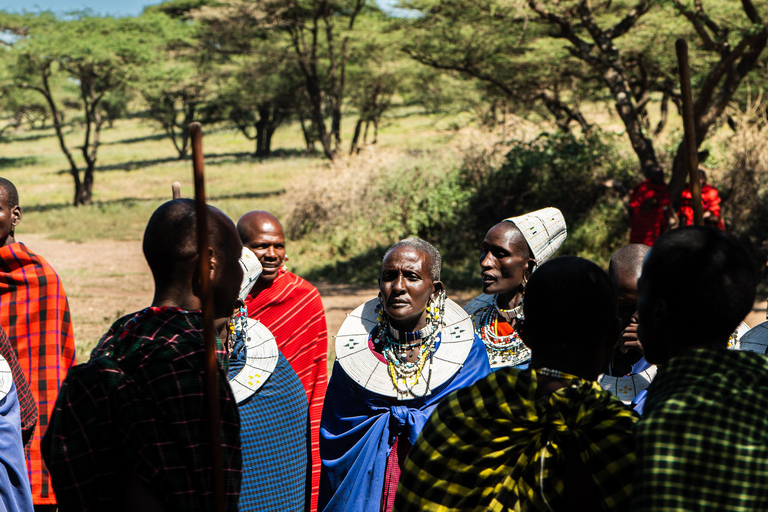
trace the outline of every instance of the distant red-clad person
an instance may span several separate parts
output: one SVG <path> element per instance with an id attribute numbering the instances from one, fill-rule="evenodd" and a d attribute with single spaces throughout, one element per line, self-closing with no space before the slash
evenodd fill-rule
<path id="1" fill-rule="evenodd" d="M 663 179 L 663 172 L 661 168 L 656 166 L 649 166 L 644 170 L 645 180 L 634 187 L 631 192 L 629 207 L 631 214 L 630 243 L 638 243 L 652 246 L 657 237 L 667 229 L 672 212 L 671 203 L 667 186 Z"/>
<path id="2" fill-rule="evenodd" d="M 704 223 L 709 226 L 725 231 L 725 224 L 722 218 L 720 206 L 721 200 L 718 189 L 706 182 L 706 173 L 703 169 L 699 169 Z M 678 211 L 680 222 L 680 226 L 689 226 L 694 224 L 693 206 L 690 184 L 686 184 L 681 194 L 680 206 Z"/>
<path id="3" fill-rule="evenodd" d="M 237 227 L 243 244 L 254 252 L 261 262 L 263 270 L 246 301 L 248 316 L 258 320 L 274 335 L 279 349 L 289 362 L 301 381 L 307 394 L 311 427 L 312 489 L 310 511 L 316 511 L 320 476 L 320 459 L 318 439 L 323 404 L 327 386 L 327 328 L 323 305 L 318 290 L 302 278 L 288 271 L 283 265 L 286 260 L 285 237 L 281 224 L 272 214 L 262 211 L 253 211 L 240 218 Z"/>

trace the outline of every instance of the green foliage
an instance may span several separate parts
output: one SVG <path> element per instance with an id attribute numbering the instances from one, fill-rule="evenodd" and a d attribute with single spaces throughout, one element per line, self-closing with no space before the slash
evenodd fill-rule
<path id="1" fill-rule="evenodd" d="M 576 254 L 606 265 L 613 251 L 627 242 L 628 218 L 622 200 L 603 183 L 608 179 L 621 180 L 632 179 L 631 164 L 621 159 L 615 140 L 599 132 L 584 137 L 559 132 L 542 135 L 532 142 L 498 143 L 490 153 L 461 155 L 447 149 L 408 156 L 391 152 L 363 155 L 320 171 L 314 179 L 301 187 L 288 225 L 290 237 L 301 239 L 324 255 L 304 270 L 317 278 L 351 280 L 354 273 L 364 280 L 376 275 L 383 251 L 394 242 L 407 236 L 419 236 L 435 244 L 442 252 L 447 270 L 446 279 L 451 287 L 466 287 L 475 283 L 477 250 L 487 229 L 503 219 L 549 206 L 561 208 L 568 224 L 569 238 L 559 254 Z"/>

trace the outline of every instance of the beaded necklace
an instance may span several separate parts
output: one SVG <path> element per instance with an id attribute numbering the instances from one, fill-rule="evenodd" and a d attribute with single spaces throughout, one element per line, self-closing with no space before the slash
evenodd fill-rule
<path id="1" fill-rule="evenodd" d="M 228 354 L 231 354 L 238 341 L 243 341 L 241 346 L 245 346 L 245 338 L 247 330 L 247 310 L 245 304 L 241 301 L 238 300 L 240 306 L 230 319 L 228 330 Z"/>
<path id="2" fill-rule="evenodd" d="M 428 394 L 432 371 L 432 357 L 440 330 L 444 323 L 443 321 L 446 296 L 445 291 L 441 291 L 436 300 L 430 302 L 427 307 L 426 327 L 420 331 L 412 332 L 400 332 L 392 328 L 389 322 L 389 318 L 380 301 L 377 308 L 379 326 L 378 338 L 382 348 L 382 353 L 387 361 L 388 371 L 393 384 L 400 394 L 409 393 L 412 397 L 421 398 Z M 424 374 L 427 364 L 429 365 L 424 395 L 417 395 L 413 392 L 413 388 Z M 406 359 L 412 357 L 416 348 L 421 348 L 416 360 L 410 362 Z"/>
<path id="3" fill-rule="evenodd" d="M 523 343 L 517 330 L 508 335 L 501 335 L 497 334 L 498 317 L 503 313 L 512 313 L 518 321 L 522 318 L 522 304 L 510 310 L 501 310 L 497 304 L 497 296 L 493 296 L 493 304 L 488 306 L 480 319 L 478 331 L 480 336 L 484 343 L 492 364 L 497 363 L 507 363 L 513 367 L 530 359 L 530 351 Z"/>

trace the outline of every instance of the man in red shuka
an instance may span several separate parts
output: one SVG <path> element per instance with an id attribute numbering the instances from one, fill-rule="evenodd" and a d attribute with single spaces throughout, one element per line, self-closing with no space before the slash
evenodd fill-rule
<path id="1" fill-rule="evenodd" d="M 699 169 L 700 176 L 701 196 L 703 211 L 704 224 L 725 231 L 725 224 L 721 216 L 719 191 L 714 187 L 706 182 L 706 173 L 703 169 Z M 694 219 L 692 203 L 692 196 L 690 185 L 686 184 L 681 194 L 679 213 L 680 223 L 681 226 L 689 226 L 694 224 Z"/>
<path id="2" fill-rule="evenodd" d="M 288 271 L 283 264 L 286 260 L 285 237 L 281 224 L 272 214 L 262 211 L 253 211 L 240 218 L 237 227 L 243 244 L 254 252 L 262 264 L 263 271 L 246 300 L 248 316 L 263 323 L 275 337 L 278 347 L 289 362 L 301 381 L 308 398 L 310 419 L 312 476 L 311 511 L 316 511 L 320 476 L 320 459 L 318 439 L 323 403 L 327 386 L 327 328 L 323 305 L 318 290 L 302 278 Z"/>
<path id="3" fill-rule="evenodd" d="M 657 237 L 668 228 L 669 218 L 672 213 L 671 204 L 667 187 L 663 179 L 663 171 L 658 166 L 649 166 L 643 171 L 647 179 L 634 187 L 630 194 L 629 210 L 631 214 L 630 243 L 638 243 L 652 246 Z"/>

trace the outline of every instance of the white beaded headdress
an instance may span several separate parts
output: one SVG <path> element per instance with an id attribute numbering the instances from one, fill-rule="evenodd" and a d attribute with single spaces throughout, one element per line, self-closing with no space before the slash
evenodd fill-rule
<path id="1" fill-rule="evenodd" d="M 262 266 L 256 255 L 247 247 L 243 247 L 239 261 L 241 267 L 243 271 L 243 278 L 238 296 L 240 300 L 245 301 L 250 291 L 262 273 Z"/>
<path id="2" fill-rule="evenodd" d="M 557 208 L 549 207 L 520 216 L 505 219 L 506 222 L 512 222 L 522 233 L 529 246 L 538 266 L 552 257 L 562 244 L 567 236 L 566 225 L 563 215 Z"/>

